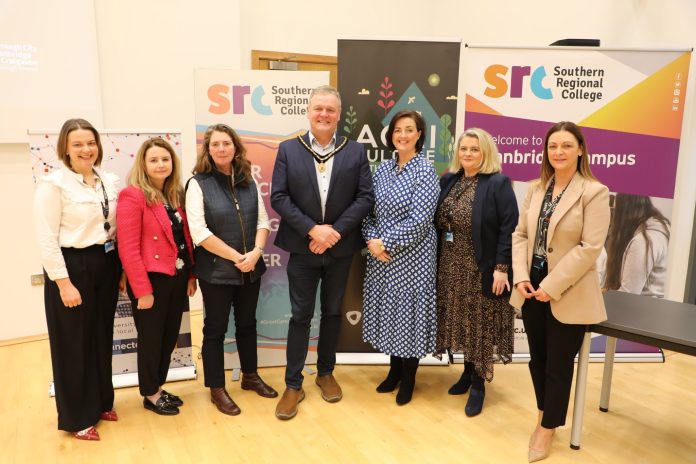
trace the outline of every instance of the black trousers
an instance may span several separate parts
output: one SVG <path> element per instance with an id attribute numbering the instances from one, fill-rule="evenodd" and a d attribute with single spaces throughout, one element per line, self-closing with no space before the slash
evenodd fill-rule
<path id="1" fill-rule="evenodd" d="M 349 271 L 353 255 L 343 258 L 333 258 L 327 255 L 290 254 L 287 270 L 291 308 L 291 318 L 289 324 L 286 355 L 287 361 L 285 381 L 288 388 L 298 389 L 302 386 L 303 378 L 302 372 L 307 356 L 311 324 L 314 313 L 317 291 L 321 280 L 320 296 L 321 314 L 318 347 L 318 375 L 322 376 L 332 373 L 336 362 L 336 349 L 340 328 L 342 303 Z"/>
<path id="2" fill-rule="evenodd" d="M 225 334 L 228 329 L 230 311 L 233 306 L 235 325 L 235 335 L 242 372 L 246 374 L 257 372 L 257 345 L 256 312 L 261 280 L 257 278 L 256 282 L 239 285 L 228 285 L 212 284 L 199 279 L 199 283 L 203 298 L 205 310 L 202 353 L 204 368 L 205 387 L 225 387 L 224 368 L 224 355 L 223 351 Z"/>
<path id="3" fill-rule="evenodd" d="M 535 392 L 538 409 L 544 412 L 541 425 L 546 428 L 554 428 L 565 424 L 574 370 L 574 359 L 582 344 L 587 325 L 565 324 L 560 322 L 552 315 L 550 303 L 538 301 L 532 298 L 526 301 L 522 308 L 523 321 L 529 345 L 530 355 L 529 368 Z M 547 273 L 533 268 L 530 277 L 532 284 L 536 289 Z"/>
<path id="4" fill-rule="evenodd" d="M 116 250 L 106 253 L 103 245 L 95 245 L 84 249 L 62 248 L 62 252 L 71 282 L 80 292 L 82 304 L 71 309 L 63 305 L 57 284 L 45 275 L 44 298 L 58 417 L 58 428 L 70 432 L 76 432 L 96 424 L 100 418 L 100 413 L 113 409 L 114 395 L 112 380 L 112 353 L 114 316 L 118 297 L 118 283 L 120 275 L 120 264 Z"/>
<path id="5" fill-rule="evenodd" d="M 147 273 L 153 289 L 154 303 L 150 309 L 137 309 L 137 300 L 128 285 L 128 294 L 131 301 L 134 320 L 138 335 L 138 345 L 137 358 L 139 389 L 141 395 L 146 396 L 154 395 L 166 381 L 172 353 L 176 345 L 180 329 L 183 311 L 189 311 L 189 301 L 187 293 L 188 272 L 179 272 L 174 276 L 158 273 Z"/>

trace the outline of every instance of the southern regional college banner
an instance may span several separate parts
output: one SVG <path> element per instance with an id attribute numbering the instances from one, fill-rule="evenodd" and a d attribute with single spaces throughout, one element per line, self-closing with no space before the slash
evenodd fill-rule
<path id="1" fill-rule="evenodd" d="M 290 307 L 286 270 L 288 254 L 273 244 L 279 221 L 277 214 L 271 209 L 270 200 L 272 174 L 279 142 L 304 133 L 309 127 L 306 111 L 311 90 L 317 86 L 327 84 L 329 80 L 329 72 L 291 72 L 203 69 L 195 71 L 195 104 L 197 144 L 200 149 L 207 126 L 219 123 L 226 123 L 240 135 L 252 165 L 252 173 L 257 183 L 271 222 L 271 231 L 263 257 L 268 269 L 262 278 L 257 313 L 257 342 L 260 366 L 284 365 Z M 225 342 L 225 368 L 240 368 L 235 337 L 234 318 L 231 314 Z M 307 363 L 316 363 L 316 349 L 318 337 L 318 317 L 314 315 L 310 336 L 310 349 Z"/>
<path id="2" fill-rule="evenodd" d="M 338 83 L 342 101 L 342 113 L 338 132 L 364 144 L 373 172 L 382 161 L 392 159 L 393 153 L 387 148 L 386 134 L 390 120 L 400 110 L 409 109 L 417 111 L 423 116 L 426 126 L 426 138 L 423 150 L 424 156 L 434 163 L 440 175 L 446 171 L 455 138 L 455 123 L 457 119 L 460 41 L 376 40 L 345 39 L 338 41 Z M 354 260 L 343 306 L 343 320 L 338 351 L 348 353 L 373 352 L 372 347 L 362 341 L 362 288 L 366 258 L 357 254 Z"/>
<path id="3" fill-rule="evenodd" d="M 656 208 L 666 221 L 647 220 L 635 229 L 633 239 L 621 248 L 610 249 L 614 256 L 602 255 L 597 265 L 604 280 L 607 260 L 620 260 L 624 265 L 613 273 L 620 272 L 621 290 L 659 297 L 669 274 L 668 269 L 648 275 L 649 268 L 666 264 L 675 183 L 686 89 L 691 53 L 686 51 L 614 50 L 551 47 L 538 49 L 469 47 L 463 50 L 462 88 L 466 90 L 464 127 L 481 127 L 493 135 L 500 151 L 504 173 L 512 178 L 519 202 L 525 195 L 528 181 L 539 177 L 545 134 L 551 125 L 562 120 L 574 121 L 581 126 L 585 135 L 592 172 L 611 190 L 612 222 L 620 221 L 627 215 L 623 208 Z M 635 353 L 627 357 L 638 359 L 648 349 L 625 341 L 618 351 Z M 604 351 L 599 339 L 593 341 L 593 351 Z M 653 232 L 641 239 L 639 234 L 646 229 Z M 633 286 L 626 284 L 631 278 L 639 282 Z M 635 264 L 632 269 L 626 269 L 631 258 Z"/>

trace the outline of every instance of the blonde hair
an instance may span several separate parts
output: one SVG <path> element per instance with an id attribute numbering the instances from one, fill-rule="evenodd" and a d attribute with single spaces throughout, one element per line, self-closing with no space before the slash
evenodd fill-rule
<path id="1" fill-rule="evenodd" d="M 450 172 L 457 172 L 462 168 L 458 154 L 460 145 L 464 137 L 472 137 L 478 140 L 482 157 L 481 164 L 479 168 L 479 173 L 484 174 L 492 174 L 501 172 L 501 165 L 498 150 L 492 136 L 485 130 L 478 128 L 469 128 L 462 133 L 458 138 L 455 150 L 449 168 Z"/>
<path id="2" fill-rule="evenodd" d="M 572 122 L 566 121 L 562 121 L 553 125 L 547 132 L 543 152 L 540 179 L 541 184 L 545 189 L 548 184 L 555 173 L 554 167 L 553 169 L 548 158 L 548 142 L 551 135 L 560 131 L 566 131 L 572 134 L 576 139 L 581 149 L 581 155 L 578 159 L 577 164 L 577 171 L 585 178 L 593 180 L 597 180 L 591 171 L 587 149 L 584 136 L 579 126 Z"/>
<path id="3" fill-rule="evenodd" d="M 169 143 L 160 137 L 156 137 L 147 140 L 141 146 L 137 152 L 135 162 L 129 174 L 128 184 L 139 188 L 144 193 L 148 206 L 160 202 L 167 202 L 172 208 L 184 208 L 184 192 L 181 180 L 180 163 L 177 155 Z M 172 171 L 165 181 L 162 191 L 153 186 L 147 174 L 145 161 L 147 152 L 152 147 L 159 147 L 168 151 L 171 157 L 172 163 Z"/>

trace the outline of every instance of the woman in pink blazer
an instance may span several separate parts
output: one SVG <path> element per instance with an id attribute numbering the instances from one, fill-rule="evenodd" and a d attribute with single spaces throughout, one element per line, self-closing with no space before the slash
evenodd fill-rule
<path id="1" fill-rule="evenodd" d="M 579 127 L 571 122 L 559 122 L 550 128 L 546 136 L 540 179 L 531 183 L 521 210 L 518 225 L 512 237 L 513 290 L 510 301 L 514 307 L 521 308 L 530 351 L 529 367 L 534 387 L 539 414 L 536 428 L 529 442 L 529 463 L 548 457 L 555 428 L 565 424 L 574 366 L 574 359 L 581 345 L 586 325 L 601 322 L 607 318 L 595 263 L 604 245 L 610 221 L 609 192 L 591 173 L 585 139 Z"/>
<path id="2" fill-rule="evenodd" d="M 159 137 L 145 142 L 140 148 L 129 177 L 129 186 L 120 193 L 117 212 L 119 254 L 128 280 L 127 290 L 132 303 L 134 320 L 138 334 L 138 349 L 137 356 L 139 387 L 145 408 L 162 415 L 177 415 L 183 402 L 179 397 L 161 389 L 167 377 L 171 355 L 176 345 L 183 312 L 189 309 L 189 297 L 196 292 L 196 282 L 191 270 L 193 263 L 192 244 L 183 206 L 184 193 L 181 182 L 179 160 L 169 143 Z"/>

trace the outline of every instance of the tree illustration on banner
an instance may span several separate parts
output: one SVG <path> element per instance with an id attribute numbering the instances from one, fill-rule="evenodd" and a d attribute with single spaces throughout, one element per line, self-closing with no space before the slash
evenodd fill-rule
<path id="1" fill-rule="evenodd" d="M 392 89 L 392 84 L 388 76 L 385 76 L 384 81 L 380 85 L 381 90 L 379 91 L 379 95 L 383 98 L 377 101 L 377 105 L 383 109 L 386 115 L 389 109 L 394 106 L 395 102 L 391 97 L 395 94 Z"/>
<path id="2" fill-rule="evenodd" d="M 452 122 L 452 118 L 449 114 L 445 114 L 440 117 L 440 124 L 441 128 L 438 137 L 438 152 L 441 156 L 439 158 L 440 160 L 445 159 L 451 159 L 453 152 L 454 138 L 450 130 L 450 127 Z M 443 168 L 444 167 L 438 164 L 437 168 Z M 437 170 L 440 172 L 440 169 Z"/>
<path id="3" fill-rule="evenodd" d="M 343 126 L 343 130 L 350 136 L 357 122 L 357 114 L 354 108 L 351 104 L 346 112 L 345 121 L 347 125 Z"/>

